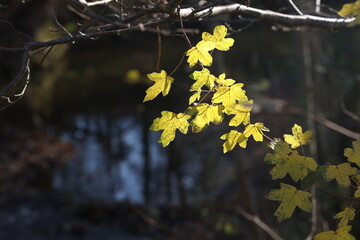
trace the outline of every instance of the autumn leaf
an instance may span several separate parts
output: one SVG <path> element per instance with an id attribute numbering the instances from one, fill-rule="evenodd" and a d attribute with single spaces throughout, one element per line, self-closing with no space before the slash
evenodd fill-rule
<path id="1" fill-rule="evenodd" d="M 339 228 L 347 226 L 349 221 L 353 220 L 355 216 L 355 209 L 353 208 L 345 208 L 345 210 L 336 214 L 334 217 L 334 219 L 340 219 L 340 221 L 338 225 Z"/>
<path id="2" fill-rule="evenodd" d="M 355 19 L 348 25 L 351 26 L 356 25 L 360 23 L 360 0 L 356 0 L 358 1 L 352 3 L 344 4 L 342 8 L 338 13 L 340 16 L 345 17 L 355 17 Z"/>
<path id="3" fill-rule="evenodd" d="M 284 183 L 280 183 L 280 189 L 272 189 L 267 196 L 268 199 L 281 202 L 280 206 L 276 210 L 274 215 L 277 217 L 279 222 L 280 222 L 291 217 L 296 207 L 298 207 L 304 211 L 309 212 L 311 211 L 311 207 L 312 205 L 309 199 L 311 196 L 311 194 L 307 192 L 299 190 L 292 186 Z"/>
<path id="4" fill-rule="evenodd" d="M 238 144 L 240 147 L 245 148 L 246 148 L 247 143 L 247 139 L 242 133 L 235 130 L 231 130 L 230 132 L 223 135 L 221 137 L 222 140 L 226 140 L 223 144 L 223 152 L 225 153 L 230 151 L 234 149 L 234 147 Z"/>
<path id="5" fill-rule="evenodd" d="M 237 102 L 238 101 L 242 102 L 248 100 L 245 94 L 245 92 L 242 88 L 243 84 L 241 83 L 237 83 L 229 87 L 227 86 L 221 86 L 216 88 L 217 91 L 214 94 L 212 98 L 212 103 L 220 103 L 225 107 L 224 110 L 225 113 L 230 114 L 234 106 Z"/>
<path id="6" fill-rule="evenodd" d="M 264 157 L 265 162 L 275 165 L 275 166 L 270 172 L 272 179 L 280 179 L 284 178 L 288 174 L 296 183 L 298 180 L 302 180 L 308 175 L 309 171 L 315 171 L 317 167 L 317 164 L 315 160 L 309 157 L 300 156 L 296 150 L 291 150 L 288 144 L 280 140 L 275 146 L 274 151 L 276 153 L 270 153 L 266 154 L 265 159 Z"/>
<path id="7" fill-rule="evenodd" d="M 356 198 L 360 198 L 360 174 L 355 174 L 357 175 L 352 176 L 352 178 L 358 186 L 357 189 L 354 193 L 354 197 Z"/>
<path id="8" fill-rule="evenodd" d="M 296 148 L 302 145 L 305 145 L 310 143 L 311 138 L 312 134 L 310 130 L 309 130 L 304 133 L 303 132 L 302 127 L 296 124 L 295 124 L 292 129 L 292 131 L 293 135 L 284 134 L 284 139 L 287 143 L 291 144 L 291 148 L 295 149 Z"/>
<path id="9" fill-rule="evenodd" d="M 326 181 L 330 181 L 334 179 L 338 182 L 339 185 L 343 187 L 347 187 L 351 185 L 350 177 L 354 175 L 357 171 L 357 169 L 353 167 L 350 166 L 350 163 L 341 163 L 343 164 L 335 165 L 331 165 L 326 168 L 326 172 L 324 176 L 324 177 Z"/>
<path id="10" fill-rule="evenodd" d="M 225 86 L 229 86 L 233 85 L 236 81 L 232 79 L 226 79 L 226 74 L 224 73 L 220 75 L 219 76 L 216 80 L 216 82 L 220 85 Z"/>
<path id="11" fill-rule="evenodd" d="M 163 130 L 163 131 L 158 142 L 162 143 L 163 147 L 164 147 L 168 146 L 170 142 L 174 140 L 175 138 L 176 131 L 177 129 L 184 134 L 186 134 L 188 130 L 188 125 L 189 127 L 188 119 L 192 116 L 182 113 L 178 113 L 178 114 L 168 111 L 162 111 L 161 114 L 163 116 L 156 118 L 153 122 L 153 123 L 150 128 L 150 130 L 155 131 Z"/>
<path id="12" fill-rule="evenodd" d="M 352 141 L 353 149 L 349 148 L 346 148 L 344 151 L 344 156 L 348 158 L 348 161 L 354 163 L 358 166 L 360 167 L 360 140 L 356 140 L 358 141 Z"/>
<path id="13" fill-rule="evenodd" d="M 212 63 L 213 59 L 210 53 L 208 52 L 213 49 L 214 49 L 214 43 L 207 41 L 201 41 L 194 47 L 193 47 L 186 52 L 186 56 L 188 56 L 189 57 L 187 61 L 188 62 L 190 67 L 193 67 L 198 61 L 202 63 L 205 66 L 210 66 Z"/>
<path id="14" fill-rule="evenodd" d="M 190 91 L 197 91 L 203 87 L 204 86 L 208 87 L 209 90 L 212 90 L 215 84 L 216 78 L 215 76 L 211 74 L 209 70 L 206 68 L 204 68 L 200 71 L 194 71 L 190 76 L 190 78 L 194 79 L 196 82 L 191 86 Z"/>
<path id="15" fill-rule="evenodd" d="M 258 142 L 262 142 L 263 140 L 263 131 L 269 131 L 269 129 L 265 127 L 263 123 L 258 123 L 252 124 L 247 125 L 244 132 L 245 137 L 250 138 L 248 137 L 253 136 L 254 140 Z"/>
<path id="16" fill-rule="evenodd" d="M 189 101 L 189 105 L 190 105 L 196 101 L 198 101 L 200 99 L 202 90 L 200 89 L 192 95 L 190 96 Z"/>
<path id="17" fill-rule="evenodd" d="M 319 233 L 314 236 L 314 240 L 356 240 L 356 238 L 348 232 L 350 231 L 352 227 L 349 225 L 337 229 L 336 231 L 328 231 Z"/>
<path id="18" fill-rule="evenodd" d="M 172 77 L 168 76 L 166 71 L 163 70 L 159 73 L 154 72 L 152 73 L 147 75 L 150 80 L 155 82 L 153 85 L 146 90 L 146 95 L 143 101 L 144 102 L 151 100 L 152 100 L 158 95 L 162 92 L 162 96 L 166 96 L 169 92 L 172 84 L 174 80 Z"/>
<path id="19" fill-rule="evenodd" d="M 210 105 L 206 103 L 202 103 L 192 107 L 195 112 L 197 112 L 196 116 L 191 122 L 192 127 L 192 131 L 196 133 L 201 131 L 211 122 L 218 124 L 222 122 L 223 118 L 223 112 L 222 114 L 223 106 L 221 105 Z"/>
<path id="20" fill-rule="evenodd" d="M 213 35 L 207 32 L 205 32 L 202 34 L 202 38 L 204 41 L 208 41 L 213 43 L 215 44 L 215 48 L 222 51 L 227 51 L 234 43 L 234 39 L 230 38 L 225 38 L 225 37 L 227 33 L 227 28 L 223 25 L 219 25 L 214 28 Z"/>
<path id="21" fill-rule="evenodd" d="M 235 114 L 235 116 L 230 120 L 229 125 L 230 126 L 238 126 L 241 124 L 247 125 L 250 121 L 250 112 L 252 108 L 253 104 L 253 100 L 249 100 L 251 101 L 245 101 L 241 103 L 236 104 L 232 110 L 231 109 L 231 114 Z"/>

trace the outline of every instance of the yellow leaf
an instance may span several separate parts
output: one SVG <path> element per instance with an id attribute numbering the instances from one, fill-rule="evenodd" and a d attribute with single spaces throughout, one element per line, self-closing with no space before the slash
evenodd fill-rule
<path id="1" fill-rule="evenodd" d="M 299 146 L 309 144 L 311 139 L 312 134 L 310 130 L 309 130 L 304 133 L 303 132 L 302 127 L 296 124 L 295 124 L 292 129 L 292 131 L 293 135 L 284 134 L 284 139 L 287 143 L 291 144 L 291 148 L 294 148 L 292 149 L 299 147 Z"/>
<path id="2" fill-rule="evenodd" d="M 280 183 L 280 189 L 272 189 L 268 195 L 267 194 L 268 199 L 281 202 L 274 215 L 277 217 L 279 222 L 280 222 L 291 217 L 296 207 L 298 207 L 304 211 L 310 212 L 312 205 L 309 199 L 311 196 L 311 194 L 307 192 L 299 190 L 292 186 L 284 183 Z"/>
<path id="3" fill-rule="evenodd" d="M 357 2 L 346 4 L 344 4 L 342 8 L 338 13 L 340 16 L 347 17 L 355 17 L 355 20 L 350 23 L 349 26 L 354 26 L 352 25 L 360 24 L 360 0 L 355 1 Z"/>
<path id="4" fill-rule="evenodd" d="M 214 47 L 219 50 L 226 51 L 234 44 L 234 39 L 230 38 L 225 38 L 225 37 L 227 33 L 227 28 L 223 25 L 219 25 L 214 28 L 213 35 L 209 33 L 205 32 L 202 35 L 202 39 L 205 41 L 209 41 L 214 43 L 215 45 Z"/>
<path id="5" fill-rule="evenodd" d="M 275 165 L 275 166 L 270 172 L 272 179 L 280 179 L 284 178 L 288 173 L 292 179 L 296 182 L 305 178 L 308 174 L 309 170 L 315 171 L 317 167 L 317 164 L 315 160 L 309 157 L 300 156 L 296 150 L 291 150 L 288 144 L 282 141 L 276 143 L 274 150 L 275 153 L 270 153 L 266 154 L 264 160 L 269 163 Z"/>
<path id="6" fill-rule="evenodd" d="M 358 186 L 357 189 L 354 193 L 354 197 L 356 198 L 360 198 L 360 174 L 355 174 L 357 175 L 352 176 L 352 178 Z"/>
<path id="7" fill-rule="evenodd" d="M 260 142 L 264 141 L 263 140 L 263 131 L 269 131 L 269 129 L 265 127 L 263 123 L 258 123 L 260 122 L 253 124 L 251 124 L 247 125 L 244 132 L 245 137 L 249 137 L 252 135 L 255 141 Z"/>
<path id="8" fill-rule="evenodd" d="M 360 198 L 360 187 L 358 186 L 356 191 L 354 193 L 354 198 Z"/>
<path id="9" fill-rule="evenodd" d="M 357 171 L 357 169 L 353 167 L 350 166 L 350 163 L 341 163 L 343 164 L 335 165 L 331 165 L 326 168 L 326 172 L 324 176 L 324 177 L 326 181 L 330 181 L 334 179 L 338 182 L 339 186 L 346 187 L 350 186 L 351 182 L 350 181 L 350 177 L 354 175 Z"/>
<path id="10" fill-rule="evenodd" d="M 223 135 L 221 137 L 222 140 L 226 140 L 223 145 L 223 152 L 225 153 L 230 151 L 238 144 L 240 147 L 245 148 L 246 148 L 247 143 L 247 139 L 242 133 L 235 130 L 231 130 L 230 132 Z"/>
<path id="11" fill-rule="evenodd" d="M 223 106 L 221 105 L 210 105 L 206 103 L 203 103 L 192 107 L 197 113 L 196 117 L 191 121 L 192 129 L 192 131 L 196 133 L 201 131 L 211 122 L 218 124 L 222 122 L 223 118 L 223 112 L 222 114 Z"/>
<path id="12" fill-rule="evenodd" d="M 182 113 L 177 114 L 169 111 L 162 111 L 161 114 L 163 116 L 156 118 L 153 122 L 153 123 L 150 128 L 150 130 L 155 131 L 163 130 L 163 131 L 158 142 L 162 143 L 163 147 L 165 147 L 170 144 L 169 143 L 175 139 L 175 135 L 177 129 L 184 134 L 186 134 L 188 130 L 188 125 L 189 127 L 188 119 L 192 116 Z"/>
<path id="13" fill-rule="evenodd" d="M 242 83 L 238 83 L 229 87 L 227 86 L 221 86 L 216 88 L 217 91 L 215 93 L 212 98 L 212 103 L 222 103 L 222 104 L 225 108 L 224 107 L 224 112 L 228 114 L 231 114 L 231 112 L 237 102 L 238 101 L 242 102 L 248 100 L 245 94 L 245 92 L 242 88 L 243 84 Z"/>
<path id="14" fill-rule="evenodd" d="M 196 101 L 198 101 L 200 99 L 202 90 L 200 89 L 192 95 L 189 99 L 189 105 L 190 105 Z"/>
<path id="15" fill-rule="evenodd" d="M 167 75 L 166 71 L 163 70 L 159 73 L 154 72 L 152 73 L 147 75 L 150 80 L 155 82 L 153 85 L 146 90 L 146 95 L 143 101 L 144 102 L 151 100 L 153 100 L 156 96 L 162 92 L 162 96 L 166 96 L 169 92 L 172 84 L 174 80 L 172 77 L 168 76 Z"/>
<path id="16" fill-rule="evenodd" d="M 348 158 L 348 161 L 354 163 L 358 166 L 360 167 L 360 140 L 356 140 L 358 141 L 352 141 L 353 149 L 349 148 L 346 148 L 344 151 L 344 156 Z"/>
<path id="17" fill-rule="evenodd" d="M 194 71 L 190 76 L 190 78 L 194 79 L 196 82 L 191 86 L 190 91 L 197 91 L 203 87 L 204 85 L 208 87 L 209 90 L 212 90 L 215 84 L 216 77 L 215 76 L 211 74 L 209 70 L 205 68 L 204 68 L 200 71 Z"/>
<path id="18" fill-rule="evenodd" d="M 351 230 L 351 226 L 348 225 L 337 229 L 336 231 L 328 231 L 319 233 L 314 236 L 314 240 L 356 240 L 356 238 L 348 232 Z"/>
<path id="19" fill-rule="evenodd" d="M 236 104 L 232 110 L 231 109 L 231 114 L 235 114 L 235 116 L 230 120 L 229 125 L 230 126 L 240 126 L 238 125 L 242 124 L 246 125 L 249 124 L 250 118 L 250 112 L 252 108 L 253 104 L 253 100 L 249 100 L 251 101 L 245 101 L 241 103 Z"/>
<path id="20" fill-rule="evenodd" d="M 193 67 L 198 61 L 202 63 L 205 66 L 210 66 L 212 63 L 213 59 L 209 52 L 211 50 L 214 48 L 214 43 L 205 41 L 201 41 L 194 47 L 193 47 L 186 52 L 186 56 L 188 56 L 189 57 L 187 61 L 188 62 L 190 67 Z"/>
<path id="21" fill-rule="evenodd" d="M 353 208 L 345 208 L 345 210 L 336 214 L 334 217 L 334 219 L 341 219 L 338 226 L 339 228 L 347 226 L 349 221 L 353 220 L 355 216 L 355 209 Z"/>
<path id="22" fill-rule="evenodd" d="M 216 82 L 220 85 L 225 86 L 229 86 L 233 85 L 236 81 L 232 79 L 225 79 L 226 77 L 225 73 L 221 74 L 216 80 Z"/>

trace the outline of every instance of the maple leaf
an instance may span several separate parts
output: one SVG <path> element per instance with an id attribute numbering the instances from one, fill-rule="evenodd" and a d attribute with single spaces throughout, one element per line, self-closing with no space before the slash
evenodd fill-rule
<path id="1" fill-rule="evenodd" d="M 350 24 L 349 22 L 349 26 L 353 26 L 359 24 L 360 24 L 360 0 L 355 1 L 357 2 L 352 3 L 344 4 L 342 8 L 338 13 L 340 16 L 345 17 L 355 17 L 355 18 Z"/>
<path id="2" fill-rule="evenodd" d="M 221 123 L 223 119 L 223 112 L 222 114 L 223 106 L 221 105 L 210 105 L 206 103 L 203 103 L 192 107 L 195 112 L 197 112 L 197 116 L 193 119 L 191 123 L 192 127 L 192 132 L 197 133 L 204 129 L 210 122 L 217 124 Z"/>
<path id="3" fill-rule="evenodd" d="M 349 225 L 337 229 L 336 231 L 328 231 L 319 233 L 314 236 L 314 240 L 356 240 L 356 238 L 348 232 L 350 231 L 352 227 Z"/>
<path id="4" fill-rule="evenodd" d="M 203 87 L 204 85 L 208 87 L 209 90 L 212 90 L 215 84 L 216 78 L 215 76 L 211 74 L 209 70 L 206 68 L 204 68 L 200 71 L 194 71 L 190 76 L 190 78 L 194 79 L 196 82 L 191 86 L 190 91 L 197 91 Z"/>
<path id="5" fill-rule="evenodd" d="M 274 148 L 275 153 L 267 153 L 264 159 L 268 163 L 276 165 L 270 172 L 272 179 L 280 179 L 284 178 L 288 174 L 296 183 L 298 180 L 302 180 L 309 174 L 309 170 L 314 171 L 317 169 L 317 164 L 315 160 L 309 157 L 300 156 L 296 150 L 291 150 L 288 144 L 282 141 L 279 141 Z"/>
<path id="6" fill-rule="evenodd" d="M 224 73 L 220 75 L 219 76 L 216 80 L 216 82 L 220 85 L 225 86 L 229 86 L 233 85 L 236 81 L 232 79 L 226 79 L 226 74 Z"/>
<path id="7" fill-rule="evenodd" d="M 295 124 L 292 129 L 292 131 L 293 135 L 284 134 L 284 139 L 287 143 L 291 144 L 291 148 L 296 148 L 302 145 L 305 145 L 310 143 L 310 141 L 312 134 L 310 130 L 309 130 L 304 133 L 303 132 L 302 127 L 296 124 Z"/>
<path id="8" fill-rule="evenodd" d="M 200 99 L 202 90 L 200 89 L 192 95 L 190 96 L 189 101 L 189 105 L 190 105 L 196 101 L 198 101 Z"/>
<path id="9" fill-rule="evenodd" d="M 354 193 L 354 197 L 356 198 L 360 198 L 360 174 L 355 174 L 357 175 L 352 176 L 352 178 L 358 186 L 357 189 Z"/>
<path id="10" fill-rule="evenodd" d="M 254 140 L 258 142 L 262 142 L 263 140 L 263 131 L 269 131 L 269 129 L 265 127 L 263 123 L 257 122 L 259 123 L 251 124 L 247 125 L 244 132 L 245 137 L 249 138 L 247 137 L 253 136 Z"/>
<path id="11" fill-rule="evenodd" d="M 336 214 L 334 217 L 334 219 L 341 219 L 338 226 L 339 228 L 347 226 L 349 221 L 353 220 L 355 216 L 355 209 L 353 208 L 345 208 L 345 210 Z"/>
<path id="12" fill-rule="evenodd" d="M 229 87 L 227 86 L 221 86 L 216 88 L 217 91 L 214 94 L 212 98 L 212 103 L 221 103 L 225 107 L 224 110 L 225 113 L 230 114 L 234 106 L 237 102 L 238 101 L 242 102 L 248 100 L 245 94 L 245 92 L 242 88 L 243 84 L 241 83 L 237 83 Z"/>
<path id="13" fill-rule="evenodd" d="M 166 71 L 162 70 L 160 73 L 152 72 L 154 73 L 147 74 L 147 75 L 150 80 L 155 82 L 153 85 L 146 90 L 146 95 L 143 101 L 144 102 L 151 100 L 152 100 L 158 95 L 162 92 L 162 96 L 166 96 L 169 92 L 172 84 L 174 80 L 172 77 L 168 76 Z"/>
<path id="14" fill-rule="evenodd" d="M 335 165 L 331 165 L 326 168 L 326 172 L 324 176 L 324 177 L 326 181 L 330 181 L 334 179 L 338 182 L 339 185 L 343 187 L 347 187 L 351 185 L 350 177 L 354 175 L 357 171 L 357 169 L 353 167 L 350 166 L 350 163 L 341 163 L 343 164 Z"/>
<path id="15" fill-rule="evenodd" d="M 202 40 L 194 47 L 193 47 L 186 52 L 186 56 L 188 56 L 189 57 L 187 61 L 188 62 L 190 67 L 193 67 L 198 61 L 202 63 L 205 66 L 210 66 L 212 63 L 213 59 L 209 52 L 210 51 L 213 49 L 214 49 L 214 43 L 208 41 L 204 41 Z"/>
<path id="16" fill-rule="evenodd" d="M 230 120 L 229 125 L 230 126 L 238 126 L 243 123 L 245 125 L 249 124 L 250 120 L 250 112 L 252 108 L 253 104 L 253 100 L 249 100 L 251 101 L 245 101 L 241 103 L 236 104 L 232 110 L 231 109 L 231 114 L 235 114 L 235 116 Z"/>
<path id="17" fill-rule="evenodd" d="M 230 132 L 225 134 L 220 137 L 222 140 L 226 140 L 223 144 L 223 152 L 225 153 L 230 151 L 238 144 L 240 147 L 245 148 L 246 148 L 247 143 L 247 139 L 242 133 L 235 130 L 231 130 Z"/>
<path id="18" fill-rule="evenodd" d="M 352 142 L 353 148 L 354 149 L 348 148 L 347 147 L 344 151 L 344 156 L 347 157 L 349 162 L 353 162 L 354 163 L 360 167 L 360 140 L 357 140 Z"/>
<path id="19" fill-rule="evenodd" d="M 168 111 L 162 111 L 161 114 L 162 116 L 155 119 L 154 119 L 153 123 L 150 128 L 150 130 L 155 131 L 164 130 L 162 133 L 158 142 L 162 143 L 163 147 L 165 147 L 170 144 L 169 143 L 175 139 L 176 131 L 177 129 L 184 134 L 186 134 L 188 130 L 188 125 L 189 127 L 188 119 L 192 116 L 182 113 L 178 113 L 178 114 Z"/>
<path id="20" fill-rule="evenodd" d="M 354 198 L 360 198 L 360 187 L 358 186 L 356 191 L 354 193 Z"/>
<path id="21" fill-rule="evenodd" d="M 214 47 L 219 50 L 226 51 L 234 44 L 234 39 L 230 38 L 225 38 L 225 37 L 227 33 L 227 28 L 223 25 L 219 25 L 214 28 L 213 35 L 207 32 L 202 33 L 202 39 L 205 41 L 213 42 L 215 46 Z"/>
<path id="22" fill-rule="evenodd" d="M 280 183 L 280 189 L 272 189 L 268 195 L 267 194 L 267 198 L 271 200 L 280 201 L 281 203 L 277 209 L 274 214 L 278 219 L 279 223 L 280 222 L 291 217 L 296 207 L 298 207 L 304 211 L 310 212 L 312 205 L 309 199 L 311 196 L 311 194 L 307 192 L 299 190 L 292 186 L 284 183 Z"/>

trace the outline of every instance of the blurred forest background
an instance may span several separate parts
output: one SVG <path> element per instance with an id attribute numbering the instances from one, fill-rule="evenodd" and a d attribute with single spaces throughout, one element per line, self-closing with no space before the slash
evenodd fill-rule
<path id="1" fill-rule="evenodd" d="M 169 95 L 143 104 L 146 89 L 151 84 L 145 75 L 157 70 L 159 39 L 156 31 L 135 31 L 121 35 L 81 41 L 71 44 L 55 46 L 49 54 L 42 52 L 33 57 L 31 63 L 31 82 L 23 99 L 0 112 L 0 239 L 60 239 L 64 240 L 81 239 L 135 239 L 272 239 L 255 224 L 244 217 L 244 211 L 258 217 L 286 239 L 305 239 L 311 228 L 310 214 L 296 212 L 294 218 L 279 224 L 273 214 L 279 203 L 270 201 L 264 196 L 279 183 L 271 180 L 269 172 L 271 167 L 262 160 L 270 150 L 266 143 L 249 142 L 247 150 L 238 148 L 230 153 L 223 154 L 220 136 L 227 131 L 226 126 L 212 124 L 203 133 L 182 135 L 178 133 L 175 141 L 166 148 L 157 143 L 160 133 L 148 131 L 153 119 L 163 110 L 181 112 L 187 107 L 189 94 L 188 89 L 194 81 L 187 76 L 192 72 L 184 62 L 174 75 L 175 82 Z M 216 75 L 226 72 L 227 76 L 245 84 L 247 95 L 254 100 L 253 121 L 263 122 L 271 131 L 268 136 L 279 137 L 290 132 L 294 122 L 314 131 L 312 151 L 320 164 L 344 162 L 343 149 L 351 146 L 352 139 L 341 134 L 341 127 L 360 133 L 359 119 L 349 113 L 360 115 L 360 33 L 357 28 L 334 31 L 306 27 L 289 28 L 261 22 L 250 22 L 230 15 L 184 23 L 193 44 L 199 40 L 203 31 L 211 32 L 215 25 L 226 23 L 236 44 L 227 52 L 215 53 L 213 69 Z M 10 1 L 0 1 L 0 46 L 15 47 L 31 38 L 41 42 L 65 35 L 55 23 L 51 8 L 55 9 L 58 21 L 68 30 L 75 29 L 80 18 L 68 10 L 66 1 Z M 180 33 L 161 37 L 161 51 L 160 68 L 172 72 L 189 46 Z M 319 228 L 324 230 L 337 226 L 332 216 L 344 206 L 344 200 L 318 191 Z M 3 87 L 17 72 L 19 65 L 19 54 L 0 51 L 0 83 Z M 250 6 L 282 12 L 289 8 L 287 1 L 272 1 L 252 0 Z M 327 0 L 321 4 L 338 11 L 346 1 Z M 360 236 L 360 223 L 355 219 L 352 234 Z M 166 23 L 166 29 L 180 29 L 179 23 Z M 299 7 L 305 8 L 312 0 L 296 1 Z M 315 115 L 307 118 L 309 109 Z M 185 6 L 195 1 L 183 1 Z"/>

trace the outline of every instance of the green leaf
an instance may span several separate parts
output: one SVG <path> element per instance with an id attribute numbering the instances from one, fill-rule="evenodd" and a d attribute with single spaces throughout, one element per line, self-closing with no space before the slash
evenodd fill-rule
<path id="1" fill-rule="evenodd" d="M 254 140 L 258 142 L 262 142 L 263 140 L 263 131 L 269 131 L 269 129 L 265 127 L 263 123 L 257 122 L 259 123 L 251 124 L 247 125 L 244 132 L 245 137 L 250 138 L 248 137 L 253 136 Z"/>
<path id="2" fill-rule="evenodd" d="M 351 185 L 350 177 L 354 175 L 357 171 L 357 169 L 353 167 L 350 166 L 350 163 L 344 163 L 337 165 L 333 165 L 327 166 L 326 171 L 324 177 L 326 181 L 330 181 L 334 179 L 338 182 L 339 185 L 343 187 L 347 187 Z"/>
<path id="3" fill-rule="evenodd" d="M 152 100 L 158 95 L 162 92 L 162 96 L 166 96 L 169 92 L 172 84 L 174 80 L 172 77 L 168 76 L 167 75 L 166 71 L 162 70 L 160 71 L 162 72 L 158 73 L 154 72 L 150 74 L 146 74 L 150 80 L 155 82 L 153 85 L 146 90 L 146 95 L 143 101 L 144 102 L 151 100 Z"/>
<path id="4" fill-rule="evenodd" d="M 338 13 L 340 16 L 345 17 L 355 17 L 355 20 L 350 23 L 349 26 L 351 26 L 356 25 L 360 23 L 360 0 L 355 1 L 357 2 L 346 4 L 344 4 L 342 8 Z"/>
<path id="5" fill-rule="evenodd" d="M 247 144 L 247 139 L 242 133 L 235 130 L 231 130 L 230 132 L 223 135 L 221 137 L 222 140 L 226 140 L 223 144 L 223 152 L 225 153 L 230 151 L 238 144 L 240 147 L 245 148 L 246 148 Z"/>
<path id="6" fill-rule="evenodd" d="M 302 127 L 296 124 L 295 124 L 292 129 L 292 131 L 293 135 L 285 134 L 284 135 L 284 139 L 287 143 L 291 144 L 291 148 L 295 149 L 296 148 L 302 145 L 305 145 L 310 143 L 311 138 L 312 134 L 310 130 L 309 130 L 304 133 L 303 132 Z"/>
<path id="7" fill-rule="evenodd" d="M 314 237 L 314 240 L 356 240 L 356 238 L 348 232 L 351 230 L 351 226 L 345 226 L 340 228 L 339 228 L 335 231 L 328 231 L 316 234 Z"/>
<path id="8" fill-rule="evenodd" d="M 188 62 L 190 67 L 193 67 L 198 61 L 202 63 L 205 66 L 211 66 L 212 64 L 213 59 L 209 52 L 210 50 L 214 49 L 214 43 L 206 41 L 201 41 L 194 47 L 193 47 L 186 52 L 186 56 L 188 56 L 189 57 L 187 61 Z"/>
<path id="9" fill-rule="evenodd" d="M 296 207 L 299 207 L 302 211 L 310 212 L 312 205 L 309 199 L 311 196 L 311 194 L 307 192 L 299 190 L 292 186 L 287 184 L 281 183 L 280 185 L 280 189 L 272 189 L 271 191 L 267 196 L 268 199 L 281 202 L 274 215 L 277 217 L 279 222 L 280 222 L 291 217 Z"/>
<path id="10" fill-rule="evenodd" d="M 168 111 L 162 111 L 161 114 L 162 116 L 154 120 L 152 126 L 151 124 L 150 130 L 155 131 L 164 130 L 162 133 L 158 142 L 162 143 L 163 147 L 165 147 L 169 145 L 169 143 L 175 139 L 176 131 L 177 129 L 184 134 L 186 134 L 188 130 L 188 125 L 189 127 L 188 119 L 192 116 L 182 113 L 178 113 L 178 114 Z"/>
<path id="11" fill-rule="evenodd" d="M 339 228 L 347 226 L 349 221 L 353 220 L 355 217 L 355 209 L 353 208 L 345 208 L 345 210 L 336 214 L 334 217 L 334 219 L 341 219 L 338 226 Z"/>
<path id="12" fill-rule="evenodd" d="M 360 140 L 356 140 L 358 141 L 352 141 L 353 149 L 349 148 L 346 148 L 344 151 L 344 156 L 348 158 L 348 161 L 354 163 L 358 166 L 360 167 Z"/>
<path id="13" fill-rule="evenodd" d="M 202 34 L 202 38 L 204 41 L 208 41 L 214 43 L 214 47 L 219 50 L 226 51 L 234 44 L 234 39 L 230 38 L 225 38 L 225 37 L 227 33 L 227 28 L 223 25 L 219 25 L 214 28 L 213 36 L 209 33 L 205 32 Z"/>
<path id="14" fill-rule="evenodd" d="M 275 153 L 267 153 L 264 159 L 268 163 L 276 165 L 270 172 L 272 179 L 280 179 L 284 178 L 288 174 L 296 182 L 303 179 L 308 175 L 309 171 L 315 171 L 317 168 L 317 164 L 315 160 L 309 157 L 300 156 L 296 150 L 291 150 L 288 144 L 280 140 L 275 146 L 274 151 Z"/>
<path id="15" fill-rule="evenodd" d="M 196 116 L 191 122 L 192 127 L 192 131 L 195 133 L 202 131 L 210 122 L 217 124 L 221 123 L 223 119 L 223 112 L 222 114 L 223 106 L 221 105 L 210 105 L 206 103 L 203 103 L 192 107 L 195 112 L 197 112 Z"/>
<path id="16" fill-rule="evenodd" d="M 211 74 L 209 70 L 206 68 L 204 68 L 200 71 L 194 71 L 190 76 L 190 78 L 194 79 L 196 82 L 191 86 L 190 91 L 199 91 L 203 86 L 207 86 L 209 90 L 212 90 L 215 84 L 216 78 L 215 76 Z"/>

